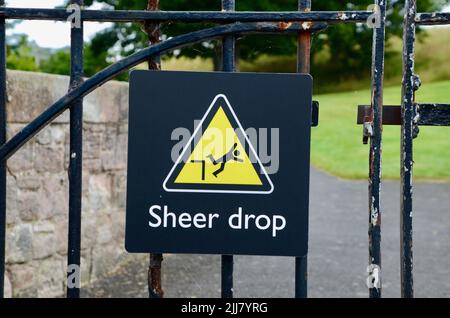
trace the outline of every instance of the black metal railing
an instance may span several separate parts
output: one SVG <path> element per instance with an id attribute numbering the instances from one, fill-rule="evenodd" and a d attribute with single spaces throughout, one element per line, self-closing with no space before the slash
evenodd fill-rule
<path id="1" fill-rule="evenodd" d="M 156 7 L 146 11 L 80 10 L 81 27 L 71 29 L 71 76 L 69 92 L 58 100 L 11 138 L 6 141 L 6 53 L 5 20 L 40 20 L 67 21 L 70 14 L 64 9 L 29 9 L 4 7 L 4 1 L 0 0 L 0 200 L 0 295 L 3 295 L 3 282 L 5 267 L 6 189 L 6 161 L 31 138 L 65 110 L 70 109 L 69 221 L 68 264 L 80 264 L 81 199 L 82 147 L 82 98 L 98 87 L 119 74 L 145 61 L 158 61 L 158 56 L 173 49 L 210 39 L 222 39 L 223 71 L 235 72 L 235 36 L 251 33 L 298 33 L 298 72 L 310 73 L 311 34 L 324 29 L 328 24 L 349 23 L 365 23 L 377 12 L 380 22 L 373 30 L 372 57 L 372 102 L 361 114 L 367 136 L 370 142 L 369 197 L 369 263 L 374 284 L 370 289 L 370 297 L 381 297 L 380 271 L 381 267 L 381 208 L 380 201 L 382 128 L 385 115 L 383 111 L 383 88 L 386 0 L 375 0 L 376 11 L 311 11 L 311 0 L 299 0 L 299 12 L 234 12 L 235 0 L 222 0 L 222 12 L 178 12 L 158 11 Z M 416 0 L 405 0 L 404 52 L 404 68 L 402 102 L 399 122 L 402 126 L 402 155 L 401 179 L 402 203 L 401 210 L 402 228 L 401 232 L 402 242 L 402 297 L 413 297 L 412 262 L 412 149 L 420 109 L 414 99 L 414 92 L 418 87 L 414 69 L 415 25 L 450 24 L 450 13 L 416 13 Z M 83 81 L 83 24 L 91 21 L 104 22 L 132 22 L 155 26 L 168 22 L 213 22 L 220 25 L 214 27 L 182 35 L 160 42 L 149 36 L 150 46 L 125 58 Z M 307 256 L 295 258 L 295 297 L 307 297 Z M 222 297 L 233 297 L 233 256 L 226 255 L 222 257 Z M 150 295 L 155 297 L 162 296 L 160 276 L 162 255 L 156 254 L 151 257 L 149 285 L 154 277 L 156 289 L 149 288 Z M 433 115 L 449 118 L 446 105 L 439 105 L 439 111 Z M 79 288 L 68 288 L 67 297 L 79 297 Z M 72 4 L 83 5 L 83 0 L 71 0 Z"/>
<path id="2" fill-rule="evenodd" d="M 221 298 L 233 298 L 233 281 L 234 259 L 233 255 L 222 255 L 221 260 Z M 233 34 L 223 37 L 222 44 L 222 71 L 227 72 L 236 72 L 235 57 L 235 38 Z M 235 11 L 235 0 L 222 0 L 222 8 L 223 12 L 229 13 Z"/>
<path id="3" fill-rule="evenodd" d="M 4 293 L 4 283 L 5 261 L 5 255 L 6 223 L 6 196 L 7 192 L 6 185 L 7 178 L 6 169 L 6 160 L 0 160 L 0 297 L 3 297 Z M 0 145 L 3 145 L 6 141 L 6 63 L 6 26 L 4 18 L 0 18 Z M 0 0 L 0 6 L 4 6 L 5 2 L 4 0 Z"/>
<path id="4" fill-rule="evenodd" d="M 421 120 L 423 110 L 431 108 L 424 104 L 422 108 L 415 100 L 415 92 L 420 88 L 420 79 L 415 73 L 415 41 L 416 25 L 450 24 L 450 14 L 446 13 L 423 13 L 417 14 L 417 9 L 416 0 L 406 0 L 405 5 L 404 31 L 403 42 L 403 72 L 401 112 L 401 170 L 401 230 L 400 234 L 401 240 L 401 296 L 410 298 L 414 296 L 413 281 L 413 230 L 412 226 L 413 216 L 413 186 L 412 182 L 413 164 L 413 139 L 417 137 L 419 132 L 418 129 L 419 124 L 428 123 Z M 439 121 L 441 126 L 450 125 L 445 119 L 450 117 L 450 105 L 435 105 L 434 111 L 428 112 L 428 117 L 424 111 L 423 116 L 430 123 Z M 438 107 L 439 111 L 435 111 Z"/>

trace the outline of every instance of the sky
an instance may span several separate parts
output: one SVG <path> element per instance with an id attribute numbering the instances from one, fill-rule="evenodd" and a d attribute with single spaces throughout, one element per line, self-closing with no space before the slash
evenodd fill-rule
<path id="1" fill-rule="evenodd" d="M 8 30 L 8 34 L 19 33 L 25 33 L 41 47 L 56 48 L 65 47 L 70 45 L 70 24 L 63 22 L 41 21 L 23 21 L 15 26 L 14 29 Z M 63 0 L 46 0 L 42 1 L 32 0 L 6 0 L 6 4 L 8 7 L 37 8 L 53 8 L 56 6 L 60 6 L 66 2 Z M 111 25 L 110 23 L 98 23 L 91 22 L 85 23 L 84 34 L 85 40 L 89 40 L 95 33 Z"/>
<path id="2" fill-rule="evenodd" d="M 41 47 L 58 48 L 69 46 L 70 42 L 70 24 L 62 22 L 40 21 L 23 21 L 15 26 L 14 29 L 8 30 L 8 34 L 19 33 L 25 33 Z M 39 8 L 53 8 L 62 4 L 66 1 L 62 0 L 46 0 L 42 1 L 32 0 L 6 0 L 6 4 L 8 7 Z M 110 23 L 98 23 L 90 22 L 85 24 L 85 40 L 89 40 L 95 33 L 111 25 Z M 450 12 L 450 5 L 444 11 Z M 92 7 L 99 9 L 101 5 Z"/>

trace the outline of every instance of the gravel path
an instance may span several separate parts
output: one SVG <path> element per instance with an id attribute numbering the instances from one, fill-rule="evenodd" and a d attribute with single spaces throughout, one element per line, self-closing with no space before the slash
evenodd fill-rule
<path id="1" fill-rule="evenodd" d="M 368 293 L 365 283 L 368 254 L 367 225 L 368 221 L 367 200 L 367 181 L 344 181 L 312 169 L 311 181 L 309 269 L 309 297 L 367 297 Z M 450 222 L 450 183 L 416 183 L 414 189 L 414 280 L 416 297 L 450 297 Z M 293 297 L 294 283 L 294 258 L 270 257 L 235 256 L 235 296 L 240 297 Z M 164 261 L 163 274 L 163 284 L 167 297 L 220 297 L 220 256 L 188 255 L 168 255 Z M 399 202 L 399 182 L 385 181 L 382 186 L 382 265 L 383 297 L 400 297 L 399 242 Z M 146 274 L 148 261 L 144 258 L 138 257 L 110 277 L 97 282 L 82 291 L 82 297 L 147 297 Z"/>

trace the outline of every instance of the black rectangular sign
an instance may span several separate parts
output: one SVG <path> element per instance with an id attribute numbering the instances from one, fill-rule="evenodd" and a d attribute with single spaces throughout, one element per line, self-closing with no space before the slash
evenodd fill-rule
<path id="1" fill-rule="evenodd" d="M 312 78 L 305 74 L 203 73 L 195 72 L 135 71 L 131 73 L 130 84 L 127 206 L 126 225 L 126 248 L 129 252 L 269 255 L 290 256 L 302 256 L 307 254 L 308 238 L 309 170 L 312 91 Z"/>

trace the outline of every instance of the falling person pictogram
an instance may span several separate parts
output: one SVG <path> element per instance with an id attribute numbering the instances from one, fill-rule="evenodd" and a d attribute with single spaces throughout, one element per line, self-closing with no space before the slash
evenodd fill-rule
<path id="1" fill-rule="evenodd" d="M 240 153 L 238 149 L 237 148 L 238 144 L 236 143 L 235 143 L 228 152 L 218 159 L 214 159 L 213 155 L 211 154 L 206 157 L 214 164 L 212 165 L 216 165 L 220 164 L 220 166 L 217 170 L 213 172 L 213 175 L 217 178 L 219 174 L 225 170 L 226 164 L 227 162 L 232 160 L 238 162 L 243 162 L 243 159 L 239 158 Z M 205 160 L 191 160 L 192 163 L 201 163 L 202 165 L 202 180 L 205 180 Z"/>
<path id="2" fill-rule="evenodd" d="M 208 159 L 210 159 L 213 164 L 216 165 L 220 163 L 220 168 L 213 172 L 213 175 L 217 178 L 218 174 L 219 174 L 224 171 L 226 163 L 231 160 L 233 160 L 237 162 L 243 162 L 243 160 L 239 157 L 240 153 L 237 149 L 237 143 L 235 143 L 231 149 L 225 154 L 220 158 L 216 161 L 212 155 L 213 154 L 208 155 Z"/>

